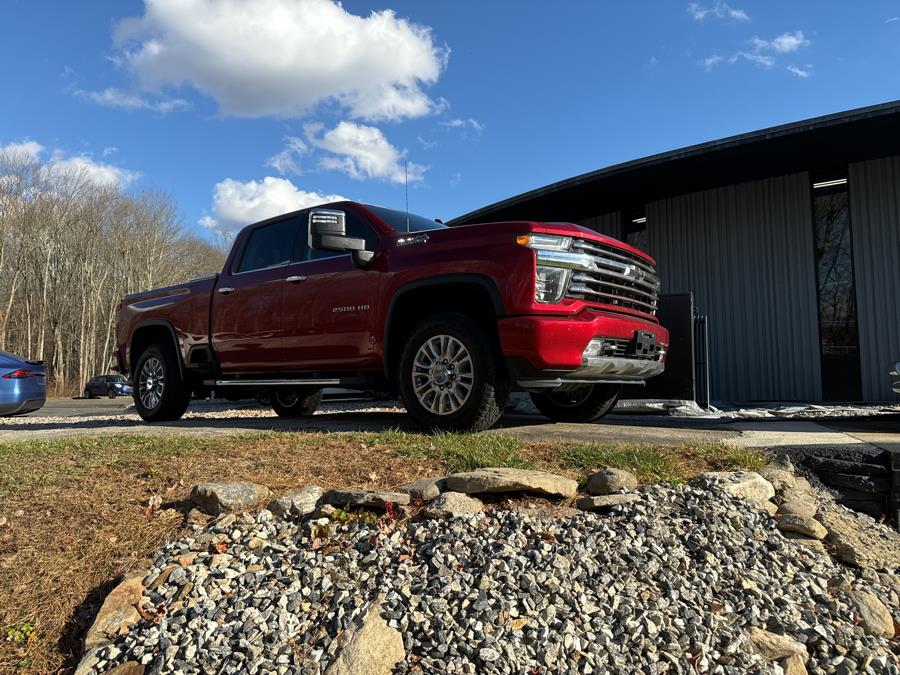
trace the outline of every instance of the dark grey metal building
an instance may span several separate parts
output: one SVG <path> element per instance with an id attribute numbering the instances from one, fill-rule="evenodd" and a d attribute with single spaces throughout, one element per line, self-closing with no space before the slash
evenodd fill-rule
<path id="1" fill-rule="evenodd" d="M 888 375 L 888 366 L 900 358 L 900 105 L 898 101 L 789 124 L 656 155 L 584 174 L 494 204 L 455 219 L 452 225 L 503 220 L 543 220 L 575 222 L 641 247 L 657 258 L 665 292 L 692 292 L 697 309 L 709 317 L 711 395 L 714 399 L 737 401 L 896 401 Z"/>

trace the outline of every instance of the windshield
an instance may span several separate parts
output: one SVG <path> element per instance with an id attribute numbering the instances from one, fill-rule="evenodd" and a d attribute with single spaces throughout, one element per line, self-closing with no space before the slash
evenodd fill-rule
<path id="1" fill-rule="evenodd" d="M 445 224 L 414 214 L 376 206 L 365 205 L 367 209 L 392 228 L 399 233 L 412 232 L 419 232 L 447 228 Z"/>

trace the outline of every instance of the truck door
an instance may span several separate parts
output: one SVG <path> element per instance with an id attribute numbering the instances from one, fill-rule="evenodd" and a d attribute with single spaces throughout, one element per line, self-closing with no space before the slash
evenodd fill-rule
<path id="1" fill-rule="evenodd" d="M 279 357 L 283 339 L 282 300 L 285 271 L 293 252 L 297 233 L 297 217 L 255 227 L 244 239 L 243 246 L 219 278 L 213 293 L 211 323 L 211 340 L 224 373 L 262 372 L 280 369 Z"/>
<path id="2" fill-rule="evenodd" d="M 299 224 L 298 257 L 303 260 L 286 266 L 283 302 L 284 332 L 283 350 L 285 367 L 293 370 L 354 369 L 380 364 L 380 359 L 375 353 L 375 329 L 382 273 L 358 268 L 353 264 L 351 255 L 309 249 L 307 240 L 308 220 Z M 347 210 L 346 215 L 347 235 L 367 239 L 367 250 L 377 250 L 379 235 L 354 212 Z"/>

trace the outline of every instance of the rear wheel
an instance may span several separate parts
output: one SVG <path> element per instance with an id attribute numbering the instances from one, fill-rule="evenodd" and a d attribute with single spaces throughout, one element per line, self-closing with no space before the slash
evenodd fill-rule
<path id="1" fill-rule="evenodd" d="M 306 389 L 278 391 L 270 396 L 272 408 L 278 416 L 285 418 L 293 418 L 309 416 L 313 415 L 320 405 L 323 394 L 321 389 L 310 390 Z"/>
<path id="2" fill-rule="evenodd" d="M 143 419 L 148 422 L 167 421 L 179 419 L 185 412 L 190 401 L 191 389 L 182 378 L 174 349 L 170 345 L 163 343 L 156 343 L 149 346 L 141 355 L 136 363 L 134 380 L 135 384 L 133 395 L 136 410 Z"/>
<path id="3" fill-rule="evenodd" d="M 463 431 L 480 431 L 492 427 L 500 417 L 508 395 L 508 387 L 502 375 L 498 375 L 494 353 L 479 326 L 466 315 L 446 313 L 424 321 L 414 330 L 401 355 L 399 376 L 401 397 L 409 413 L 418 424 L 430 430 Z"/>
<path id="4" fill-rule="evenodd" d="M 90 391 L 87 387 L 84 391 L 83 398 L 88 399 L 94 398 Z"/>
<path id="5" fill-rule="evenodd" d="M 619 397 L 620 387 L 613 385 L 596 384 L 570 389 L 540 393 L 530 393 L 531 398 L 534 404 L 543 415 L 555 421 L 562 422 L 590 422 L 601 418 L 609 412 L 615 405 Z"/>

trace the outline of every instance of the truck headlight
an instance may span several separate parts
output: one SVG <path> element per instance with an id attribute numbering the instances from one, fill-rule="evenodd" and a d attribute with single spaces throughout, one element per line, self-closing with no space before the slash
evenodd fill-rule
<path id="1" fill-rule="evenodd" d="M 517 235 L 516 241 L 519 245 L 528 247 L 537 250 L 562 251 L 567 251 L 571 248 L 572 238 L 566 236 L 536 233 Z"/>
<path id="2" fill-rule="evenodd" d="M 541 266 L 536 266 L 535 293 L 535 301 L 542 303 L 557 303 L 562 299 L 566 292 L 571 274 L 571 270 L 557 267 Z"/>

